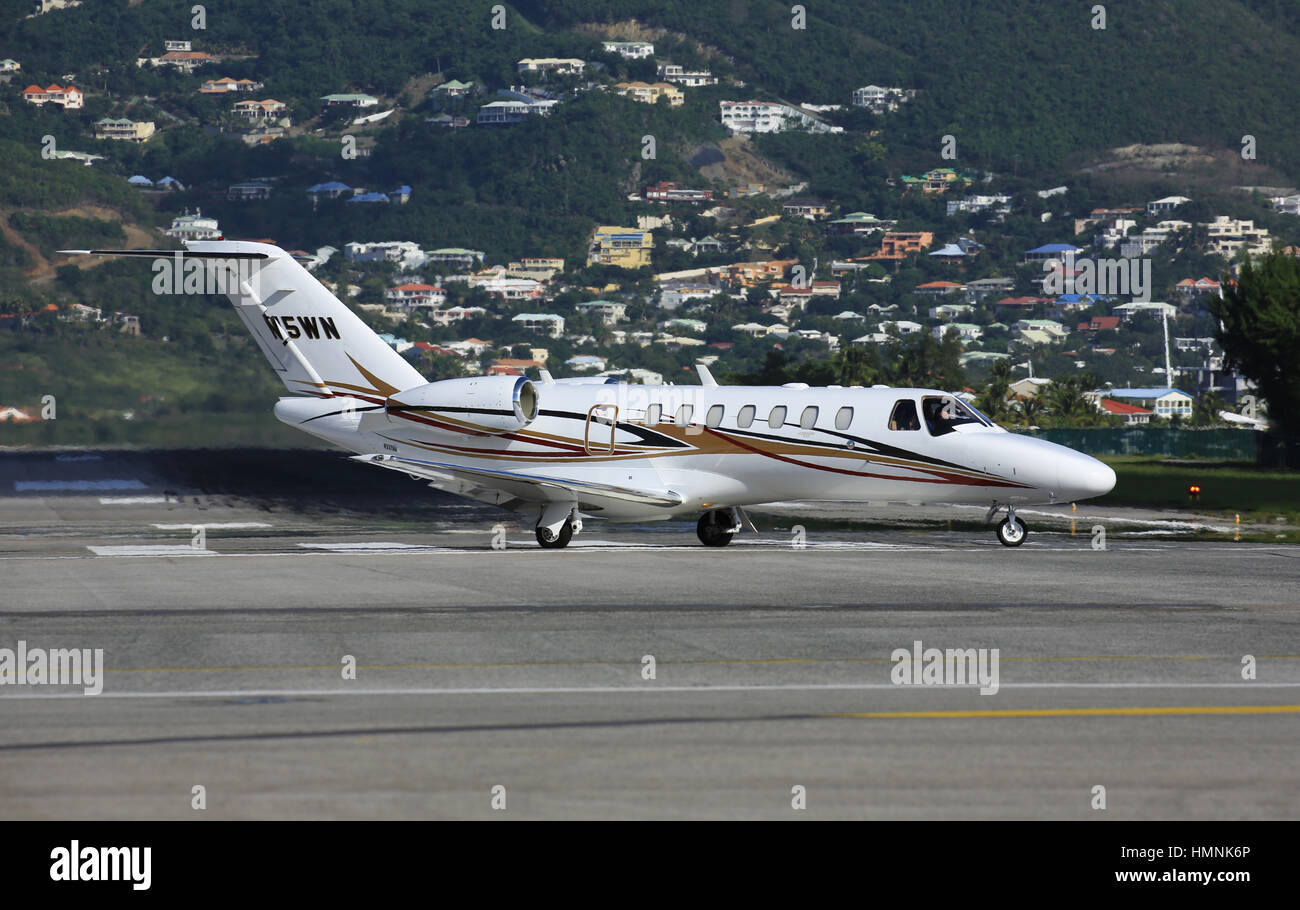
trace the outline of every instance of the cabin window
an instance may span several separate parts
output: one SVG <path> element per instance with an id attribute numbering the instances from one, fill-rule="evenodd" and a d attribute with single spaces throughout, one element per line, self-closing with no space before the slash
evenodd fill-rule
<path id="1" fill-rule="evenodd" d="M 850 427 L 853 419 L 854 409 L 846 406 L 839 409 L 835 418 L 835 427 L 837 430 L 844 431 Z"/>
<path id="2" fill-rule="evenodd" d="M 646 412 L 646 424 L 650 426 L 658 425 L 661 421 L 662 413 L 662 404 L 655 403 L 649 406 Z"/>
<path id="3" fill-rule="evenodd" d="M 675 422 L 677 426 L 686 426 L 690 425 L 693 415 L 693 405 L 688 404 L 684 404 L 679 407 L 676 415 Z"/>
<path id="4" fill-rule="evenodd" d="M 706 415 L 706 425 L 710 428 L 715 428 L 721 425 L 724 415 L 724 406 L 721 404 L 715 404 L 710 407 Z"/>
<path id="5" fill-rule="evenodd" d="M 737 416 L 737 424 L 738 428 L 747 428 L 751 426 L 754 421 L 756 413 L 756 409 L 754 405 L 746 405 L 741 408 Z"/>
<path id="6" fill-rule="evenodd" d="M 786 406 L 777 406 L 772 408 L 767 421 L 770 428 L 777 429 L 781 428 L 785 422 L 787 410 Z"/>
<path id="7" fill-rule="evenodd" d="M 897 402 L 892 411 L 888 425 L 890 430 L 920 431 L 920 424 L 915 401 L 911 399 L 902 399 Z"/>
<path id="8" fill-rule="evenodd" d="M 800 420 L 800 428 L 804 430 L 811 430 L 815 427 L 819 412 L 818 406 L 808 406 L 803 411 Z"/>

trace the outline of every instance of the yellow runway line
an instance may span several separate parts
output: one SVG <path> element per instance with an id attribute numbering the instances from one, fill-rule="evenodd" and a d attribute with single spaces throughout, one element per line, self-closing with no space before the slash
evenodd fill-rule
<path id="1" fill-rule="evenodd" d="M 828 718 L 866 719 L 951 719 L 1087 717 L 1238 715 L 1300 714 L 1300 705 L 1258 705 L 1254 706 L 1183 706 L 1037 709 L 942 710 L 938 711 L 845 713 L 822 715 Z"/>

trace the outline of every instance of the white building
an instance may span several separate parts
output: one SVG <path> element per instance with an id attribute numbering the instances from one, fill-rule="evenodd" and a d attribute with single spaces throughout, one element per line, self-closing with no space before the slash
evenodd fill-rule
<path id="1" fill-rule="evenodd" d="M 1155 227 L 1148 227 L 1141 232 L 1124 238 L 1119 245 L 1119 255 L 1124 258 L 1136 258 L 1145 256 L 1157 247 L 1168 240 L 1179 231 L 1191 229 L 1192 225 L 1188 222 L 1175 220 L 1166 220 L 1157 223 Z"/>
<path id="2" fill-rule="evenodd" d="M 1183 418 L 1188 418 L 1193 414 L 1194 396 L 1178 389 L 1164 388 L 1114 388 L 1103 393 L 1108 397 L 1153 411 L 1157 417 L 1168 418 L 1176 415 Z"/>
<path id="3" fill-rule="evenodd" d="M 1198 224 L 1207 230 L 1209 241 L 1206 247 L 1206 252 L 1230 258 L 1238 251 L 1244 249 L 1251 255 L 1259 255 L 1267 253 L 1272 248 L 1272 240 L 1268 229 L 1255 226 L 1253 220 L 1239 220 L 1223 215 L 1218 215 L 1211 222 Z"/>
<path id="4" fill-rule="evenodd" d="M 604 41 L 603 46 L 604 51 L 610 53 L 616 53 L 628 59 L 645 59 L 654 55 L 654 46 L 652 42 L 636 41 Z"/>
<path id="5" fill-rule="evenodd" d="M 422 283 L 407 283 L 390 288 L 385 291 L 385 299 L 389 304 L 401 306 L 405 308 L 435 307 L 440 305 L 446 301 L 446 293 L 442 288 Z"/>
<path id="6" fill-rule="evenodd" d="M 947 202 L 947 215 L 951 216 L 957 214 L 975 214 L 993 209 L 999 214 L 1009 214 L 1012 195 L 972 195 L 959 200 L 951 200 Z"/>
<path id="7" fill-rule="evenodd" d="M 466 270 L 474 267 L 475 263 L 482 263 L 485 257 L 485 252 L 461 248 L 441 248 L 427 252 L 425 256 L 429 264 L 449 266 L 461 270 Z"/>
<path id="8" fill-rule="evenodd" d="M 795 129 L 805 129 L 815 132 L 832 132 L 838 129 L 821 122 L 809 114 L 789 105 L 779 103 L 750 100 L 746 101 L 719 101 L 721 124 L 734 133 L 757 133 L 776 132 Z"/>
<path id="9" fill-rule="evenodd" d="M 468 278 L 468 286 L 481 288 L 489 294 L 503 300 L 528 300 L 541 298 L 543 293 L 541 284 L 535 280 L 491 276 L 487 277 L 476 277 Z"/>
<path id="10" fill-rule="evenodd" d="M 447 308 L 431 310 L 427 315 L 434 324 L 443 326 L 473 318 L 487 315 L 488 311 L 481 307 L 471 307 L 456 306 Z M 458 344 L 465 346 L 466 342 L 457 342 L 446 346 L 459 351 L 464 357 L 464 352 L 457 348 Z"/>
<path id="11" fill-rule="evenodd" d="M 406 241 L 388 241 L 384 242 L 365 243 L 351 242 L 345 244 L 344 252 L 347 259 L 353 262 L 388 262 L 397 263 L 403 271 L 421 267 L 426 261 L 426 256 L 417 243 Z"/>
<path id="12" fill-rule="evenodd" d="M 1153 216 L 1170 212 L 1176 208 L 1191 201 L 1189 197 L 1174 195 L 1152 201 L 1147 204 L 1147 214 Z"/>
<path id="13" fill-rule="evenodd" d="M 600 317 L 604 325 L 612 326 L 622 321 L 626 321 L 626 314 L 627 304 L 619 301 L 600 300 L 577 303 L 574 307 L 580 312 L 596 315 Z"/>
<path id="14" fill-rule="evenodd" d="M 697 87 L 718 84 L 719 79 L 706 70 L 694 71 L 687 71 L 682 66 L 674 64 L 662 64 L 657 69 L 657 76 L 662 80 L 689 87 Z"/>
<path id="15" fill-rule="evenodd" d="M 552 338 L 559 338 L 563 335 L 565 322 L 564 318 L 554 314 L 522 313 L 512 317 L 512 322 L 526 329 L 547 335 Z"/>
<path id="16" fill-rule="evenodd" d="M 883 87 L 875 85 L 869 85 L 852 91 L 852 101 L 855 106 L 866 108 L 878 113 L 897 110 L 901 104 L 915 97 L 917 91 L 893 87 Z"/>
<path id="17" fill-rule="evenodd" d="M 523 99 L 514 98 L 490 102 L 480 107 L 476 120 L 479 125 L 496 125 L 518 123 L 530 116 L 548 116 L 558 101 L 551 99 Z"/>
<path id="18" fill-rule="evenodd" d="M 167 235 L 180 240 L 201 240 L 220 239 L 222 235 L 216 219 L 203 216 L 197 208 L 194 214 L 187 213 L 175 218 L 170 228 L 163 232 Z"/>
<path id="19" fill-rule="evenodd" d="M 968 323 L 952 322 L 933 327 L 933 333 L 936 339 L 941 340 L 951 331 L 956 331 L 961 341 L 966 342 L 975 341 L 982 337 L 983 330 L 979 325 Z"/>
<path id="20" fill-rule="evenodd" d="M 517 62 L 517 70 L 518 74 L 541 73 L 552 73 L 570 75 L 580 75 L 586 65 L 583 60 L 575 58 L 524 58 Z"/>
<path id="21" fill-rule="evenodd" d="M 1294 215 L 1300 215 L 1300 193 L 1286 196 L 1281 196 L 1271 197 L 1270 201 L 1275 212 Z"/>

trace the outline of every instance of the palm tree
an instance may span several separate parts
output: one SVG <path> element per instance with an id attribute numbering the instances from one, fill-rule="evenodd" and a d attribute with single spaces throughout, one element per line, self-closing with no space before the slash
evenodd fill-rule
<path id="1" fill-rule="evenodd" d="M 1009 360 L 999 359 L 992 365 L 987 383 L 980 397 L 980 409 L 995 422 L 1004 422 L 1010 415 L 1007 398 L 1011 372 Z"/>
<path id="2" fill-rule="evenodd" d="M 1043 402 L 1036 397 L 1024 397 L 1017 403 L 1023 425 L 1028 426 L 1035 426 L 1040 422 L 1046 410 Z"/>

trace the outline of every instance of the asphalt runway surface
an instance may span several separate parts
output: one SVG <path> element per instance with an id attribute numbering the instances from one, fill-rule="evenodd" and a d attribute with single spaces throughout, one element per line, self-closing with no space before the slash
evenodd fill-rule
<path id="1" fill-rule="evenodd" d="M 1080 507 L 1037 520 L 1023 548 L 1001 548 L 989 530 L 966 530 L 984 516 L 948 507 L 781 505 L 754 514 L 759 530 L 718 551 L 699 546 L 689 521 L 623 528 L 592 522 L 566 551 L 543 551 L 512 514 L 439 495 L 410 480 L 314 453 L 36 453 L 0 455 L 0 647 L 104 649 L 102 694 L 67 685 L 0 685 L 0 818 L 845 818 L 1251 819 L 1300 817 L 1300 547 L 1113 535 L 1096 550 L 1090 527 L 1162 519 Z M 931 648 L 997 651 L 996 693 L 975 685 L 895 684 L 894 651 Z M 194 787 L 203 787 L 206 809 L 193 809 Z"/>

